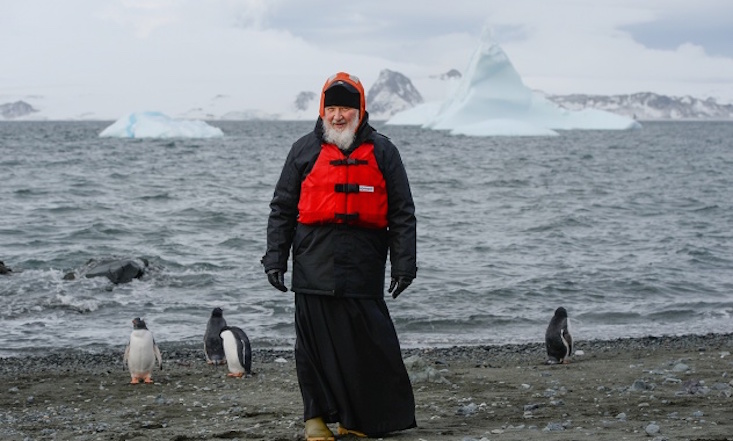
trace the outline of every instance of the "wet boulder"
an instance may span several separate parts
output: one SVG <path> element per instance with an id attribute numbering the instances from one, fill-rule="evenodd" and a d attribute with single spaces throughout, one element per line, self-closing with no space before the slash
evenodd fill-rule
<path id="1" fill-rule="evenodd" d="M 0 275 L 9 275 L 14 271 L 10 268 L 5 266 L 5 263 L 2 261 L 0 261 Z"/>
<path id="2" fill-rule="evenodd" d="M 93 259 L 88 262 L 86 266 L 80 273 L 80 275 L 88 278 L 99 277 L 106 277 L 114 284 L 128 283 L 134 279 L 139 279 L 144 275 L 149 265 L 148 259 L 139 258 L 141 259 L 107 259 L 98 261 Z M 64 276 L 64 280 L 72 280 L 76 278 L 76 274 L 72 272 Z"/>

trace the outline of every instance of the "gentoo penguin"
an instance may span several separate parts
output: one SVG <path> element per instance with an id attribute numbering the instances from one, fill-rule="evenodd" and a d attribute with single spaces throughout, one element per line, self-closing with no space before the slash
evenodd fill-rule
<path id="1" fill-rule="evenodd" d="M 572 353 L 573 347 L 572 337 L 569 331 L 569 321 L 566 309 L 563 307 L 558 307 L 547 328 L 545 338 L 545 342 L 548 358 L 546 364 L 569 363 L 568 359 Z"/>
<path id="2" fill-rule="evenodd" d="M 208 364 L 218 365 L 226 363 L 226 359 L 223 346 L 222 339 L 220 335 L 222 329 L 227 326 L 226 320 L 223 317 L 223 312 L 221 308 L 218 307 L 214 308 L 208 321 L 204 337 L 204 345 L 206 360 Z"/>
<path id="3" fill-rule="evenodd" d="M 131 376 L 131 384 L 138 384 L 141 379 L 146 383 L 153 383 L 152 377 L 152 372 L 155 366 L 156 359 L 161 370 L 162 368 L 162 359 L 160 351 L 154 340 L 153 335 L 147 328 L 145 321 L 139 318 L 132 319 L 133 326 L 133 330 L 130 336 L 129 342 L 126 348 L 123 361 L 126 362 Z"/>
<path id="4" fill-rule="evenodd" d="M 220 333 L 223 343 L 224 351 L 229 371 L 228 376 L 237 377 L 242 377 L 245 373 L 249 376 L 252 375 L 251 368 L 252 358 L 250 342 L 247 336 L 243 330 L 234 326 L 225 326 Z"/>

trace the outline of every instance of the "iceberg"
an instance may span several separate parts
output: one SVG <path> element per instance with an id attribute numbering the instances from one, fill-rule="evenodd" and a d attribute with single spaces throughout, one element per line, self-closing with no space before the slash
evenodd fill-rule
<path id="1" fill-rule="evenodd" d="M 209 138 L 220 137 L 224 135 L 221 129 L 212 126 L 203 121 L 195 120 L 174 119 L 160 112 L 136 112 L 125 115 L 100 133 L 99 137 L 140 138 Z"/>
<path id="2" fill-rule="evenodd" d="M 386 125 L 415 125 L 434 130 L 445 130 L 454 135 L 477 136 L 557 136 L 556 130 L 625 130 L 642 128 L 640 124 L 633 119 L 596 109 L 585 109 L 581 111 L 570 111 L 559 106 L 526 86 L 501 47 L 492 40 L 490 31 L 484 28 L 479 45 L 472 57 L 465 74 L 451 96 L 443 102 L 428 102 L 395 114 L 387 121 Z"/>

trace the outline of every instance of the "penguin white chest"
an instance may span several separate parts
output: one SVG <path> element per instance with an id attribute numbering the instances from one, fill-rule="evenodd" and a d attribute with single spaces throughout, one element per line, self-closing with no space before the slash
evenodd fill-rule
<path id="1" fill-rule="evenodd" d="M 243 374 L 245 370 L 241 362 L 242 356 L 240 347 L 236 338 L 231 331 L 226 330 L 221 333 L 226 361 L 227 361 L 228 369 L 231 373 L 238 374 Z"/>
<path id="2" fill-rule="evenodd" d="M 563 329 L 560 333 L 561 340 L 565 349 L 564 353 L 563 358 L 569 357 L 570 355 L 570 345 L 568 341 L 567 334 L 568 336 L 567 331 Z"/>
<path id="3" fill-rule="evenodd" d="M 138 375 L 146 375 L 153 371 L 155 364 L 155 358 L 154 341 L 152 333 L 147 330 L 134 330 L 131 334 L 129 343 L 128 368 L 131 374 Z"/>

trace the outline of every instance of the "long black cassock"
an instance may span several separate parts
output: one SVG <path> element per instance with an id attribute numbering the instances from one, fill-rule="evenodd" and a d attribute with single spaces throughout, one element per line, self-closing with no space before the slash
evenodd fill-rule
<path id="1" fill-rule="evenodd" d="M 296 349 L 297 373 L 304 405 L 304 420 L 320 416 L 328 423 L 340 422 L 345 427 L 376 435 L 415 427 L 415 401 L 410 381 L 402 359 L 398 339 L 384 299 L 359 299 L 295 294 Z"/>

